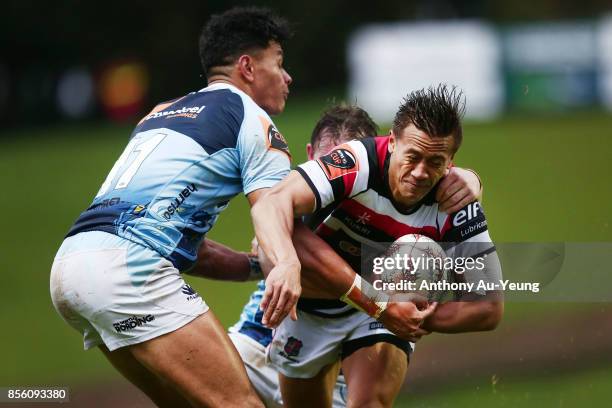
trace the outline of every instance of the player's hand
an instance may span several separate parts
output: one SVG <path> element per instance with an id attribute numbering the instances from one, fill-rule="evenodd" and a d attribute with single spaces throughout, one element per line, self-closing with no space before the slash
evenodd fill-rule
<path id="1" fill-rule="evenodd" d="M 408 340 L 412 342 L 416 342 L 418 341 L 424 336 L 431 334 L 431 331 L 429 331 L 421 327 L 419 327 L 419 329 L 414 333 L 411 336 Z"/>
<path id="2" fill-rule="evenodd" d="M 300 264 L 290 264 L 280 263 L 271 270 L 266 279 L 265 286 L 265 290 L 260 307 L 264 312 L 262 319 L 262 323 L 268 327 L 273 328 L 277 327 L 289 313 L 292 320 L 297 320 L 297 313 L 296 308 L 297 302 L 301 293 L 300 272 Z"/>
<path id="3" fill-rule="evenodd" d="M 379 319 L 387 329 L 391 331 L 399 337 L 409 341 L 416 341 L 429 332 L 420 327 L 424 320 L 433 313 L 438 303 L 428 304 L 426 300 L 416 294 L 411 298 L 407 300 L 404 294 L 401 301 L 391 301 Z"/>
<path id="4" fill-rule="evenodd" d="M 468 204 L 481 198 L 481 184 L 479 179 L 476 174 L 471 171 L 456 167 L 452 167 L 444 178 L 440 182 L 436 195 L 436 200 L 439 204 L 439 209 L 444 212 L 451 214 L 458 211 Z"/>
<path id="5" fill-rule="evenodd" d="M 257 237 L 254 237 L 251 242 L 251 252 L 249 252 L 255 256 L 258 256 L 259 250 L 259 246 L 258 242 Z"/>

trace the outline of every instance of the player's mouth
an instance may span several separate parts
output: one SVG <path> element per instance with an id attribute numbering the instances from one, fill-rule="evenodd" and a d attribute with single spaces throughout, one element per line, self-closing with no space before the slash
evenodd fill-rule
<path id="1" fill-rule="evenodd" d="M 425 189 L 429 187 L 429 183 L 416 183 L 408 178 L 402 180 L 403 184 L 407 186 L 410 190 L 415 191 L 417 191 Z"/>

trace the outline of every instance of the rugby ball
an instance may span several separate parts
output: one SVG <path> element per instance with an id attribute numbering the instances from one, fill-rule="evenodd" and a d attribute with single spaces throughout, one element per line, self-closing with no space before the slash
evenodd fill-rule
<path id="1" fill-rule="evenodd" d="M 446 254 L 440 245 L 430 238 L 419 234 L 409 234 L 401 237 L 391 244 L 385 253 L 387 266 L 379 276 L 388 292 L 396 294 L 401 293 L 415 293 L 421 295 L 430 302 L 447 300 L 448 292 L 445 287 L 450 275 L 449 270 L 445 268 Z"/>

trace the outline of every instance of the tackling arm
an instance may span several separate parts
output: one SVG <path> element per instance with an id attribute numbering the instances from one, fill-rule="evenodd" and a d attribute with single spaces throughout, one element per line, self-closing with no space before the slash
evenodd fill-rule
<path id="1" fill-rule="evenodd" d="M 237 281 L 258 280 L 263 278 L 256 255 L 244 252 L 236 251 L 226 246 L 211 240 L 205 239 L 200 246 L 198 250 L 198 258 L 196 263 L 186 274 L 194 276 L 227 281 Z"/>
<path id="2" fill-rule="evenodd" d="M 494 330 L 500 322 L 503 315 L 504 307 L 502 297 L 500 293 L 493 292 L 489 294 L 481 299 L 469 301 L 451 302 L 444 303 L 439 305 L 434 314 L 425 320 L 422 326 L 425 330 L 433 332 L 450 333 L 455 333 Z"/>
<path id="3" fill-rule="evenodd" d="M 389 329 L 399 336 L 411 340 L 416 340 L 414 333 L 418 332 L 420 323 L 434 311 L 436 305 L 416 299 L 412 302 L 391 302 L 387 304 L 388 296 L 382 303 L 380 297 L 384 295 L 374 290 L 369 283 L 363 281 L 339 255 L 321 239 L 301 223 L 296 225 L 294 230 L 293 217 L 311 212 L 315 206 L 315 196 L 305 180 L 296 172 L 293 172 L 253 206 L 252 213 L 257 236 L 264 254 L 271 260 L 272 268 L 266 282 L 266 295 L 261 306 L 266 310 L 262 321 L 269 326 L 280 323 L 283 319 L 271 305 L 276 298 L 272 298 L 268 285 L 273 274 L 278 271 L 283 259 L 301 262 L 304 269 L 307 273 L 307 281 L 313 285 L 367 313 L 381 321 Z M 280 217 L 279 222 L 275 223 L 269 217 L 270 213 Z M 263 264 L 268 262 L 262 259 Z M 299 262 L 297 269 L 299 275 Z"/>

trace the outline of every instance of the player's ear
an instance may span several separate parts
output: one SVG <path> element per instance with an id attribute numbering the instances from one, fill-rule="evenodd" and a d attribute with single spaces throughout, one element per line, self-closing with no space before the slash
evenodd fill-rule
<path id="1" fill-rule="evenodd" d="M 308 143 L 306 147 L 307 152 L 307 156 L 308 160 L 313 160 L 314 158 L 314 150 L 311 143 Z"/>
<path id="2" fill-rule="evenodd" d="M 393 153 L 394 149 L 395 151 L 396 138 L 395 133 L 394 135 L 393 129 L 391 129 L 389 134 L 389 138 L 388 149 L 389 153 Z"/>
<path id="3" fill-rule="evenodd" d="M 254 59 L 250 55 L 242 55 L 238 58 L 237 65 L 238 71 L 245 81 L 249 82 L 249 83 L 254 81 Z"/>

